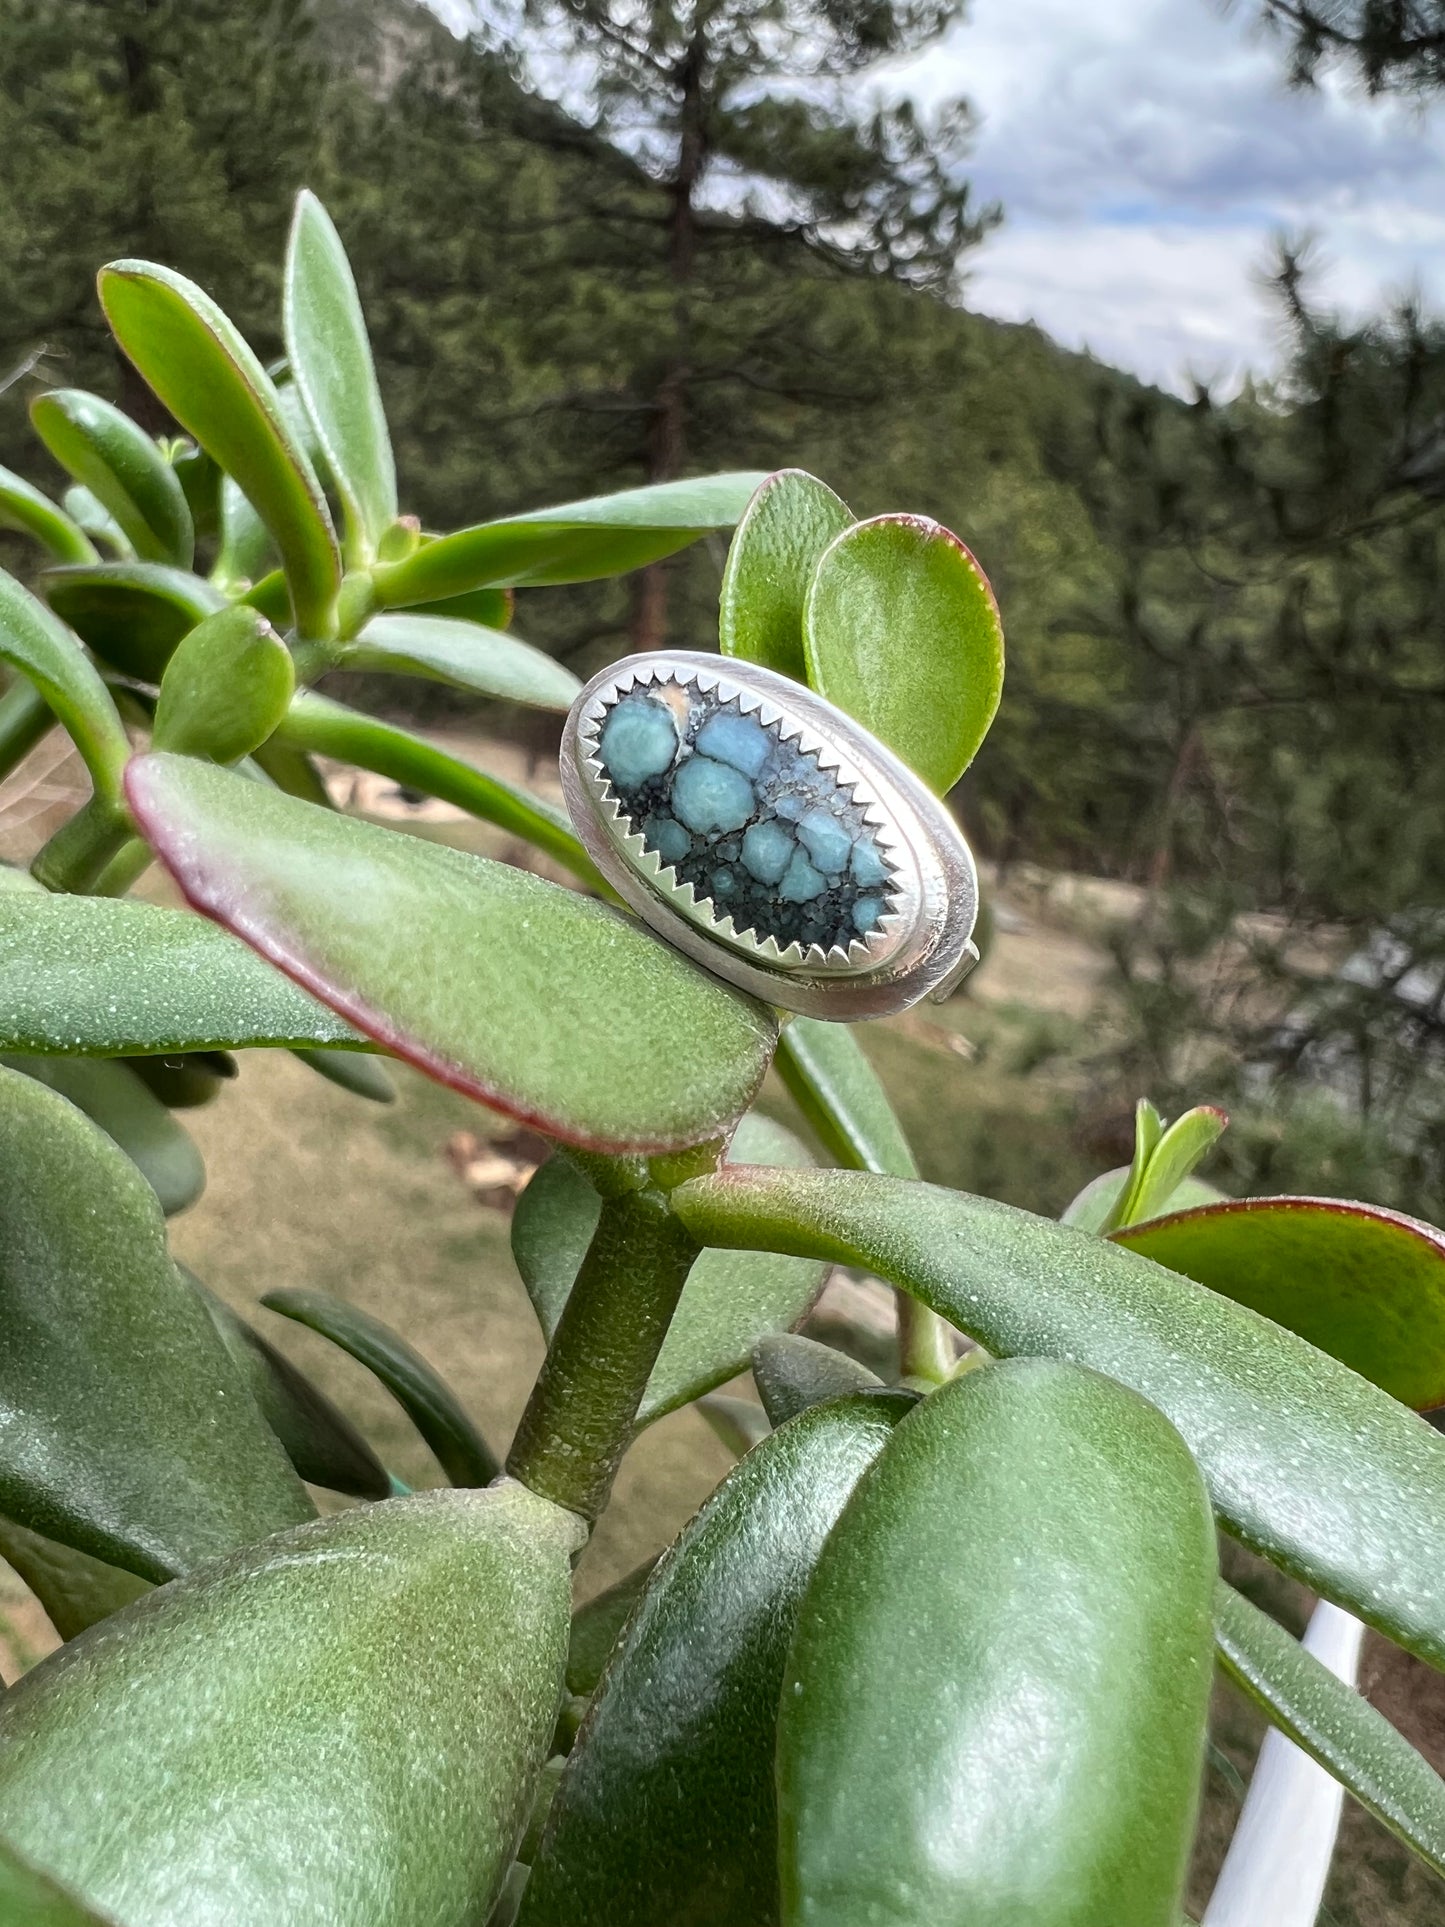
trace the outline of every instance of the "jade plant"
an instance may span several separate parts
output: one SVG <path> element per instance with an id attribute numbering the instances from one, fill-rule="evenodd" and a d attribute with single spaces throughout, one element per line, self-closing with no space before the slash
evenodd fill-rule
<path id="1" fill-rule="evenodd" d="M 302 195 L 285 266 L 285 362 L 268 371 L 206 294 L 166 267 L 121 260 L 100 273 L 99 299 L 119 345 L 177 425 L 157 442 L 103 399 L 62 389 L 35 399 L 34 426 L 71 483 L 59 504 L 16 476 L 0 476 L 0 517 L 47 550 L 33 590 L 0 579 L 0 770 L 58 726 L 84 759 L 93 794 L 22 871 L 0 871 L 0 1539 L 65 1642 L 0 1698 L 0 1921 L 62 1927 L 482 1927 L 802 1927 L 1179 1927 L 1217 1663 L 1292 1744 L 1445 1873 L 1445 1785 L 1379 1712 L 1219 1576 L 1218 1529 L 1431 1665 L 1445 1668 L 1445 1439 L 1419 1416 L 1445 1402 L 1445 1243 L 1432 1228 L 1362 1203 L 1222 1198 L 1194 1174 L 1225 1122 L 1204 1106 L 1170 1124 L 1140 1104 L 1133 1164 L 1093 1182 L 1058 1221 L 926 1183 L 853 1027 L 784 1014 L 726 985 L 620 909 L 557 808 L 334 694 L 349 671 L 432 676 L 482 696 L 565 711 L 576 679 L 510 628 L 530 589 L 620 575 L 729 528 L 720 648 L 795 679 L 867 727 L 941 796 L 979 749 L 1001 693 L 1003 640 L 988 584 L 958 539 L 916 515 L 857 521 L 834 492 L 798 471 L 685 480 L 433 534 L 403 512 L 355 286 L 326 212 Z M 388 1054 L 529 1125 L 555 1146 L 517 1205 L 513 1250 L 548 1349 L 505 1463 L 404 1335 L 317 1291 L 275 1292 L 264 1302 L 359 1358 L 403 1402 L 449 1485 L 412 1494 L 274 1344 L 168 1256 L 164 1215 L 195 1197 L 202 1171 L 175 1113 L 220 1093 L 245 1050 L 284 1046 L 363 1096 L 386 1096 Z M 761 1403 L 728 1407 L 740 1461 L 660 1560 L 573 1611 L 571 1574 L 637 1431 L 750 1369 Z M 375 771 L 468 811 L 572 870 L 573 888 L 335 810 L 316 759 Z M 897 1383 L 796 1332 L 831 1265 L 860 1268 L 897 1288 Z M 807 1145 L 755 1108 L 771 1065 L 807 1120 Z M 190 908 L 132 892 L 156 861 Z"/>

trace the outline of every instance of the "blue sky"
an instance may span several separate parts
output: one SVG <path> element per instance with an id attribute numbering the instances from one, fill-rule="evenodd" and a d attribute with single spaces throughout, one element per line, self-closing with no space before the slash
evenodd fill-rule
<path id="1" fill-rule="evenodd" d="M 1445 310 L 1445 105 L 1427 111 L 1399 101 L 1369 103 L 1337 76 L 1311 94 L 1285 88 L 1282 48 L 1256 29 L 1249 0 L 1230 12 L 1217 0 L 973 0 L 958 26 L 922 59 L 855 84 L 932 99 L 963 92 L 982 118 L 970 173 L 981 199 L 1003 202 L 1006 222 L 970 260 L 966 304 L 1005 319 L 1034 319 L 1057 338 L 1170 386 L 1183 387 L 1190 373 L 1232 385 L 1247 368 L 1267 373 L 1279 357 L 1277 322 L 1260 283 L 1277 233 L 1316 236 L 1316 294 L 1357 316 L 1412 287 Z M 478 0 L 431 0 L 457 25 Z"/>

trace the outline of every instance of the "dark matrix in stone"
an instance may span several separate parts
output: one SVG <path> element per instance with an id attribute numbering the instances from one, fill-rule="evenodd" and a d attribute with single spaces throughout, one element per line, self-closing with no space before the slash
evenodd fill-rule
<path id="1" fill-rule="evenodd" d="M 861 807 L 811 753 L 806 753 L 732 702 L 676 683 L 623 697 L 611 710 L 600 734 L 599 757 L 633 832 L 721 915 L 731 915 L 738 931 L 780 943 L 844 947 L 875 929 L 890 906 L 893 884 L 888 864 Z"/>

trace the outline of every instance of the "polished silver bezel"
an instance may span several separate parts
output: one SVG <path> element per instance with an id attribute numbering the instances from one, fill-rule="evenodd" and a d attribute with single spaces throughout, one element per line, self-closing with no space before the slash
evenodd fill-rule
<path id="1" fill-rule="evenodd" d="M 947 994 L 976 956 L 970 940 L 977 909 L 977 881 L 972 855 L 947 810 L 898 759 L 858 724 L 807 689 L 759 665 L 670 650 L 629 657 L 593 678 L 575 701 L 564 728 L 560 778 L 573 826 L 602 874 L 650 927 L 716 975 L 776 1005 L 815 1017 L 848 1020 L 903 1010 L 926 996 Z M 738 931 L 634 833 L 597 753 L 602 726 L 614 704 L 635 690 L 672 683 L 733 703 L 818 759 L 862 808 L 890 867 L 890 905 L 876 930 L 844 947 L 788 944 Z"/>

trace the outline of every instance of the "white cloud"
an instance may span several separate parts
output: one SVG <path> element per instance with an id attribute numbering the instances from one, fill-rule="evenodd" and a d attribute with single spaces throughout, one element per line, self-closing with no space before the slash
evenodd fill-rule
<path id="1" fill-rule="evenodd" d="M 1232 14 L 1199 0 L 975 0 L 966 19 L 932 56 L 890 75 L 888 86 L 926 99 L 963 91 L 984 117 L 970 172 L 981 198 L 1003 201 L 1007 225 L 972 259 L 968 304 L 1004 318 L 1036 320 L 1057 338 L 1169 384 L 1181 385 L 1189 372 L 1227 379 L 1275 364 L 1280 337 L 1260 280 L 1277 234 L 1315 232 L 1321 240 L 1318 294 L 1354 314 L 1366 313 L 1412 283 L 1445 304 L 1445 117 L 1397 102 L 1369 103 L 1337 81 L 1310 95 L 1284 87 L 1282 49 L 1252 29 L 1247 5 Z"/>

